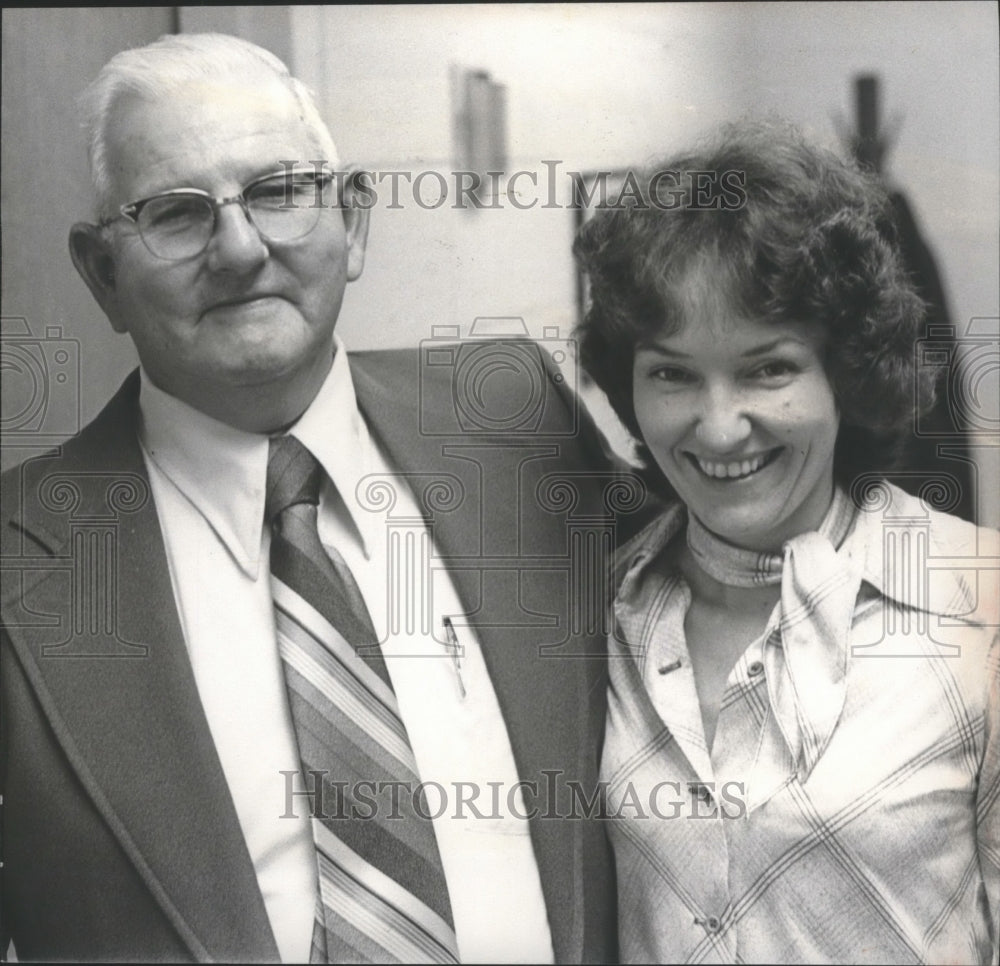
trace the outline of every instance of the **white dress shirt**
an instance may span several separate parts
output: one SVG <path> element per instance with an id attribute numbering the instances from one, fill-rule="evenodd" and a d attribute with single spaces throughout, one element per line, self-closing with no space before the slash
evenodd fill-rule
<path id="1" fill-rule="evenodd" d="M 319 530 L 322 542 L 336 547 L 353 572 L 377 630 L 422 782 L 431 783 L 427 795 L 450 895 L 461 960 L 553 962 L 550 931 L 523 802 L 510 792 L 518 780 L 509 738 L 474 630 L 463 623 L 461 604 L 448 573 L 434 564 L 436 553 L 411 490 L 398 478 L 358 412 L 346 351 L 338 341 L 333 367 L 316 397 L 291 432 L 310 449 L 329 475 L 320 501 Z M 176 602 L 196 682 L 283 961 L 308 961 L 317 889 L 316 861 L 306 799 L 290 799 L 284 773 L 298 770 L 299 761 L 276 642 L 268 563 L 270 535 L 263 523 L 268 440 L 265 436 L 246 433 L 222 424 L 158 389 L 142 372 L 141 441 L 164 539 Z M 402 566 L 389 548 L 401 525 L 405 533 L 399 546 L 423 549 Z M 458 662 L 442 627 L 445 616 L 452 618 L 462 650 Z M 389 598 L 388 587 L 401 587 L 403 604 Z M 406 579 L 389 581 L 390 570 Z"/>

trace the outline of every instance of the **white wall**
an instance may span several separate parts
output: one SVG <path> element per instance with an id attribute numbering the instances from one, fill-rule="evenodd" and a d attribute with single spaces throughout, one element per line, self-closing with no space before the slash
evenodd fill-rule
<path id="1" fill-rule="evenodd" d="M 848 78 L 859 72 L 874 72 L 881 76 L 883 114 L 889 122 L 898 114 L 901 123 L 895 148 L 888 156 L 887 173 L 891 181 L 906 192 L 938 260 L 955 319 L 997 314 L 1000 301 L 997 238 L 1000 222 L 1000 66 L 998 59 L 997 6 L 992 3 L 836 3 L 793 4 L 797 15 L 789 16 L 787 4 L 748 4 L 740 11 L 743 28 L 731 47 L 733 64 L 744 59 L 732 89 L 734 109 L 778 112 L 812 131 L 818 139 L 839 147 L 833 116 L 853 117 L 853 103 Z"/>
<path id="2" fill-rule="evenodd" d="M 354 344 L 411 344 L 442 322 L 467 327 L 475 316 L 521 315 L 532 333 L 540 336 L 543 326 L 557 326 L 567 336 L 575 321 L 575 275 L 570 253 L 573 219 L 568 209 L 569 171 L 619 167 L 644 161 L 678 144 L 725 114 L 726 63 L 701 47 L 712 25 L 703 8 L 685 5 L 605 4 L 530 4 L 385 7 L 296 7 L 292 17 L 296 70 L 316 91 L 343 158 L 375 170 L 453 171 L 448 69 L 451 64 L 483 68 L 508 89 L 509 170 L 529 170 L 547 185 L 543 160 L 558 161 L 559 209 L 544 209 L 546 190 L 538 189 L 538 206 L 525 212 L 505 203 L 500 210 L 424 210 L 411 201 L 401 209 L 375 208 L 366 275 L 346 298 L 340 332 Z M 522 205 L 536 197 L 527 180 Z"/>

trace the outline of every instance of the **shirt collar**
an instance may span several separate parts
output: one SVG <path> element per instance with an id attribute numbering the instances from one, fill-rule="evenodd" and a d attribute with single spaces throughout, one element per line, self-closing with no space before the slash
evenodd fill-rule
<path id="1" fill-rule="evenodd" d="M 861 562 L 861 577 L 883 595 L 905 606 L 939 616 L 979 621 L 983 616 L 976 613 L 982 604 L 975 582 L 976 573 L 983 565 L 983 556 L 989 554 L 987 548 L 978 546 L 979 536 L 988 533 L 963 520 L 929 509 L 924 501 L 883 480 L 870 489 L 870 501 L 863 505 L 854 531 L 848 538 L 853 552 Z"/>
<path id="2" fill-rule="evenodd" d="M 256 579 L 260 564 L 269 437 L 236 429 L 203 413 L 155 386 L 145 371 L 141 370 L 140 411 L 140 440 L 149 458 L 204 518 L 245 573 Z M 289 432 L 300 440 L 320 462 L 343 501 L 368 554 L 372 545 L 374 520 L 359 507 L 355 490 L 372 465 L 372 442 L 358 408 L 345 346 L 335 337 L 334 363 L 313 401 Z"/>
<path id="3" fill-rule="evenodd" d="M 367 476 L 379 470 L 374 442 L 359 410 L 346 347 L 335 337 L 335 356 L 330 372 L 310 406 L 289 432 L 303 443 L 323 467 L 359 535 L 366 557 L 370 557 L 371 550 L 382 533 L 378 519 L 361 505 L 358 495 L 359 487 Z"/>

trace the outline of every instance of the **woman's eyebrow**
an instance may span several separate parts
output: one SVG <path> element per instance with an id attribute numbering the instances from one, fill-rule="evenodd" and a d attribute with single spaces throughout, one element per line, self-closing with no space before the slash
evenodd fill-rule
<path id="1" fill-rule="evenodd" d="M 779 337 L 751 348 L 741 353 L 742 357 L 748 358 L 766 354 L 787 343 L 796 346 L 801 346 L 805 344 L 801 339 L 791 335 Z M 636 346 L 636 351 L 652 352 L 665 357 L 688 359 L 692 357 L 688 354 L 655 342 L 638 342 Z"/>
<path id="2" fill-rule="evenodd" d="M 755 347 L 740 354 L 744 357 L 752 357 L 769 353 L 787 343 L 797 346 L 801 346 L 805 344 L 802 340 L 794 336 L 782 336 L 780 337 Z"/>
<path id="3" fill-rule="evenodd" d="M 652 352 L 667 357 L 688 359 L 692 357 L 689 354 L 668 348 L 658 343 L 650 342 L 640 342 L 636 344 L 636 352 L 641 351 Z"/>

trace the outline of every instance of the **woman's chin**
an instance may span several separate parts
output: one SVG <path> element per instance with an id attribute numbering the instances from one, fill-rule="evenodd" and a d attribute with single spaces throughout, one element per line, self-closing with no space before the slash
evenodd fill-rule
<path id="1" fill-rule="evenodd" d="M 714 514 L 710 511 L 704 515 L 689 506 L 689 508 L 709 531 L 727 543 L 746 549 L 768 551 L 780 549 L 782 538 L 778 535 L 777 528 L 769 526 L 757 516 L 752 516 L 748 519 L 743 516 L 722 515 Z"/>

